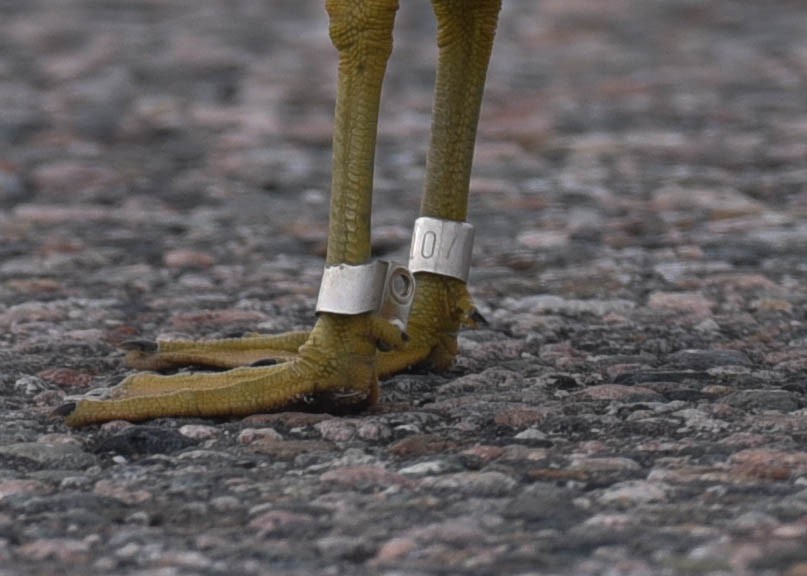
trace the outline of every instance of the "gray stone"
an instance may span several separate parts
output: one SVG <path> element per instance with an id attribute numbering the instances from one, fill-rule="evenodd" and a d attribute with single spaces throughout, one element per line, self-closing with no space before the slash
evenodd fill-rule
<path id="1" fill-rule="evenodd" d="M 516 518 L 540 524 L 543 528 L 563 528 L 578 523 L 586 514 L 574 504 L 574 500 L 577 496 L 577 492 L 551 484 L 539 482 L 531 485 L 523 490 L 508 503 L 503 511 L 503 516 L 507 518 Z"/>
<path id="2" fill-rule="evenodd" d="M 20 460 L 33 465 L 37 468 L 52 468 L 70 470 L 81 470 L 93 466 L 98 462 L 96 457 L 86 452 L 79 446 L 68 444 L 51 445 L 31 442 L 23 442 L 0 447 L 0 458 L 7 458 L 12 460 Z"/>
<path id="3" fill-rule="evenodd" d="M 667 358 L 667 364 L 673 367 L 694 370 L 704 370 L 720 366 L 751 366 L 752 362 L 745 353 L 735 350 L 707 350 L 687 349 L 670 354 Z"/>
<path id="4" fill-rule="evenodd" d="M 749 390 L 741 390 L 724 397 L 723 401 L 730 405 L 741 409 L 758 412 L 759 411 L 771 410 L 783 412 L 792 412 L 801 408 L 804 404 L 804 400 L 801 395 L 786 390 L 774 389 L 751 389 Z"/>

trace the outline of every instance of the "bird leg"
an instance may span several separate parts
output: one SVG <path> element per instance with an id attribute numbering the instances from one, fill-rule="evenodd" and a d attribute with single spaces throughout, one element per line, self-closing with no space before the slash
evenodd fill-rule
<path id="1" fill-rule="evenodd" d="M 457 333 L 462 325 L 474 325 L 480 319 L 463 279 L 425 270 L 415 273 L 417 285 L 406 337 L 395 326 L 371 313 L 352 315 L 321 313 L 312 332 L 209 341 L 135 342 L 126 345 L 127 362 L 135 368 L 154 370 L 189 365 L 231 368 L 270 361 L 282 362 L 273 366 L 242 367 L 219 373 L 164 376 L 140 372 L 126 379 L 102 400 L 84 399 L 58 410 L 72 426 L 119 418 L 137 420 L 166 416 L 216 416 L 241 415 L 283 407 L 310 396 L 323 395 L 336 402 L 359 403 L 376 401 L 378 378 L 419 364 L 438 369 L 450 367 L 457 355 Z M 379 98 L 386 64 L 392 45 L 391 32 L 398 0 L 327 0 L 331 38 L 339 53 L 339 79 L 335 124 L 330 224 L 326 264 L 361 265 L 370 259 L 370 221 L 372 177 Z M 481 101 L 501 0 L 431 0 L 438 24 L 439 54 L 431 138 L 421 216 L 457 223 L 466 220 L 471 166 Z M 377 355 L 377 347 L 389 350 Z"/>
<path id="2" fill-rule="evenodd" d="M 474 148 L 484 86 L 501 4 L 501 0 L 432 0 L 438 28 L 437 42 L 439 47 L 430 146 L 427 162 L 425 187 L 419 216 L 461 222 L 467 220 L 469 187 Z M 379 363 L 379 371 L 382 375 L 394 373 L 413 365 L 425 364 L 440 371 L 451 366 L 457 354 L 457 333 L 462 326 L 475 327 L 480 319 L 463 279 L 423 271 L 415 272 L 416 292 L 408 326 L 409 341 L 404 349 L 382 354 Z M 421 248 L 413 245 L 413 252 Z"/>
<path id="3" fill-rule="evenodd" d="M 216 373 L 163 376 L 149 373 L 134 374 L 112 389 L 106 399 L 83 398 L 57 409 L 69 425 L 77 426 L 114 419 L 141 420 L 164 416 L 221 416 L 242 415 L 280 408 L 308 397 L 324 395 L 338 402 L 359 404 L 376 401 L 377 392 L 376 348 L 394 349 L 403 347 L 405 335 L 396 327 L 373 313 L 345 314 L 323 312 L 292 360 L 272 366 L 247 367 Z M 392 31 L 398 0 L 328 0 L 326 4 L 330 19 L 330 37 L 340 56 L 334 134 L 330 217 L 326 266 L 361 265 L 370 260 L 370 221 L 373 166 L 380 95 L 387 61 L 392 48 Z M 304 339 L 298 334 L 286 339 L 275 340 L 284 356 Z M 167 359 L 182 358 L 184 353 L 175 351 L 165 353 Z M 198 354 L 194 352 L 184 358 L 194 360 Z"/>
<path id="4" fill-rule="evenodd" d="M 420 215 L 461 222 L 467 219 L 469 183 L 476 133 L 487 69 L 493 44 L 501 0 L 433 0 L 432 5 L 437 19 L 439 51 L 430 147 L 427 161 L 426 180 Z M 379 360 L 379 376 L 388 376 L 412 366 L 425 364 L 440 371 L 451 366 L 457 354 L 457 333 L 462 326 L 475 326 L 480 319 L 463 280 L 427 272 L 418 272 L 416 293 L 407 331 L 411 339 L 403 349 L 381 354 Z M 305 339 L 304 332 L 285 335 L 257 336 L 227 340 L 161 342 L 157 345 L 146 343 L 134 343 L 127 348 L 127 362 L 134 368 L 156 370 L 188 365 L 202 365 L 219 368 L 230 368 L 267 360 L 287 361 Z"/>

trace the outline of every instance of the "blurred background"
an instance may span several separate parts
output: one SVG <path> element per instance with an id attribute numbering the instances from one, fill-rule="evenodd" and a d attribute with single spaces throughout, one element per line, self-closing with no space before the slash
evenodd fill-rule
<path id="1" fill-rule="evenodd" d="M 134 306 L 144 294 L 177 286 L 184 306 L 215 307 L 222 290 L 243 306 L 265 309 L 268 301 L 308 309 L 317 285 L 327 230 L 330 147 L 336 56 L 329 40 L 322 1 L 71 1 L 2 1 L 0 6 L 0 295 L 14 303 L 32 292 L 116 296 Z M 800 2 L 656 0 L 505 0 L 483 108 L 472 188 L 472 221 L 479 227 L 473 285 L 483 299 L 545 292 L 586 297 L 636 297 L 644 279 L 677 280 L 682 266 L 691 272 L 741 266 L 765 267 L 777 280 L 796 282 L 805 272 L 807 153 L 807 22 Z M 433 16 L 426 0 L 402 1 L 383 102 L 377 163 L 374 223 L 376 254 L 405 258 L 411 224 L 417 213 L 428 141 L 435 57 Z"/>

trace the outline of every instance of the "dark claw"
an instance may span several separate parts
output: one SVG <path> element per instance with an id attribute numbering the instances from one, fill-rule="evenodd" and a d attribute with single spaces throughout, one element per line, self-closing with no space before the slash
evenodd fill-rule
<path id="1" fill-rule="evenodd" d="M 49 415 L 52 418 L 63 418 L 68 416 L 74 412 L 77 406 L 76 402 L 68 402 L 54 409 Z"/>
<path id="2" fill-rule="evenodd" d="M 471 320 L 479 325 L 483 326 L 487 326 L 488 322 L 484 316 L 476 309 L 474 309 L 471 314 L 470 317 Z"/>
<path id="3" fill-rule="evenodd" d="M 401 337 L 402 341 L 407 342 L 410 340 L 410 336 L 406 332 L 402 332 L 401 335 Z"/>
<path id="4" fill-rule="evenodd" d="M 266 358 L 264 359 L 260 359 L 250 364 L 251 367 L 255 367 L 270 366 L 278 364 L 280 362 L 276 359 L 270 358 Z"/>
<path id="5" fill-rule="evenodd" d="M 153 353 L 158 351 L 158 345 L 155 341 L 143 339 L 131 339 L 123 342 L 118 345 L 118 348 L 127 352 L 132 352 Z"/>

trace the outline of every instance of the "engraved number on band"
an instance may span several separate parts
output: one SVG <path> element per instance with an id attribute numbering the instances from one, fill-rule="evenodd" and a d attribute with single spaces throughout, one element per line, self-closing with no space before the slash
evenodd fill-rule
<path id="1" fill-rule="evenodd" d="M 473 227 L 468 223 L 438 219 L 429 217 L 421 217 L 416 220 L 410 252 L 409 267 L 411 272 L 427 272 L 457 278 L 466 282 L 470 265 L 473 240 Z"/>
<path id="2" fill-rule="evenodd" d="M 437 257 L 443 256 L 446 259 L 450 259 L 454 248 L 458 241 L 459 236 L 453 235 L 447 249 L 443 255 L 438 246 L 438 238 L 436 233 L 432 231 L 426 231 L 421 239 L 420 255 L 424 258 L 429 259 L 435 256 L 435 252 L 437 252 Z"/>
<path id="3" fill-rule="evenodd" d="M 434 255 L 435 247 L 437 243 L 437 235 L 432 231 L 428 231 L 422 236 L 421 251 L 421 256 L 424 258 L 430 258 Z"/>

